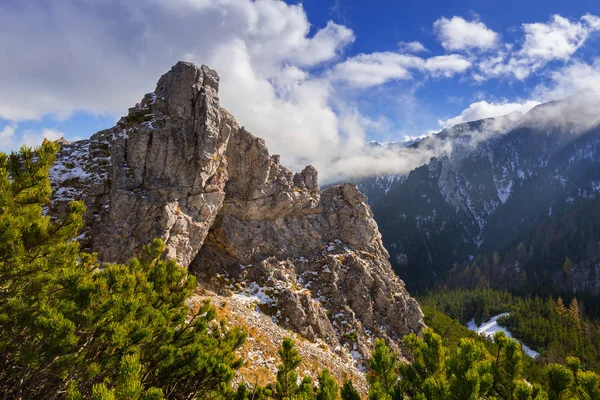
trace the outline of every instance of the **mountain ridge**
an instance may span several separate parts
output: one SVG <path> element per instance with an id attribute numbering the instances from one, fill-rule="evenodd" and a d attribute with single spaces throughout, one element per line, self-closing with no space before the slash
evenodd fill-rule
<path id="1" fill-rule="evenodd" d="M 518 235 L 545 221 L 545 217 L 564 212 L 574 200 L 595 198 L 598 194 L 600 147 L 600 130 L 594 92 L 588 91 L 563 100 L 538 105 L 521 117 L 509 116 L 470 122 L 450 128 L 420 142 L 416 146 L 434 146 L 441 140 L 451 140 L 454 151 L 434 158 L 405 175 L 380 176 L 357 182 L 360 189 L 367 194 L 383 235 L 384 243 L 391 253 L 393 267 L 407 282 L 409 288 L 423 290 L 458 263 L 469 262 L 472 258 L 500 248 L 515 240 L 519 241 Z M 561 282 L 549 282 L 541 271 L 532 272 L 531 278 L 564 288 Z M 586 269 L 598 266 L 586 265 Z M 595 242 L 598 237 L 588 239 Z"/>

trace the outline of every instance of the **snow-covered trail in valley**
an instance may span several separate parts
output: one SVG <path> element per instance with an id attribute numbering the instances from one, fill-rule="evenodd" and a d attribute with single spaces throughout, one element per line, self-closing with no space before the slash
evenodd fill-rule
<path id="1" fill-rule="evenodd" d="M 476 325 L 474 319 L 473 319 L 467 323 L 467 328 L 479 334 L 482 334 L 492 339 L 494 335 L 497 331 L 501 331 L 505 333 L 508 337 L 513 337 L 511 333 L 505 328 L 497 324 L 497 320 L 504 316 L 508 316 L 510 313 L 503 313 L 495 316 L 490 319 L 490 320 L 483 323 L 478 328 Z M 539 357 L 539 353 L 522 343 L 521 344 L 524 352 L 528 355 L 534 358 Z"/>

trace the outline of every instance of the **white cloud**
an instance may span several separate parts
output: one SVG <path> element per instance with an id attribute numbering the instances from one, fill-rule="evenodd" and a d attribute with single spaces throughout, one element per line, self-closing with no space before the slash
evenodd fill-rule
<path id="1" fill-rule="evenodd" d="M 587 64 L 582 62 L 575 62 L 561 69 L 555 71 L 550 74 L 551 80 L 550 84 L 540 84 L 533 90 L 533 95 L 543 101 L 550 101 L 564 98 L 579 92 L 588 91 L 594 91 L 600 93 L 600 57 L 591 64 Z"/>
<path id="2" fill-rule="evenodd" d="M 453 104 L 457 104 L 459 105 L 463 103 L 465 99 L 464 96 L 459 96 L 450 95 L 446 96 L 448 103 Z"/>
<path id="3" fill-rule="evenodd" d="M 598 17 L 588 13 L 581 18 L 581 20 L 585 22 L 588 26 L 594 30 L 600 30 L 600 17 Z"/>
<path id="4" fill-rule="evenodd" d="M 444 120 L 439 120 L 438 122 L 441 127 L 446 128 L 465 122 L 474 121 L 489 118 L 497 117 L 517 112 L 524 114 L 541 102 L 530 100 L 519 103 L 517 102 L 489 102 L 484 100 L 473 103 L 467 108 L 462 111 L 460 115 Z"/>
<path id="5" fill-rule="evenodd" d="M 5 55 L 0 62 L 0 85 L 12 96 L 0 100 L 0 118 L 18 120 L 38 118 L 45 114 L 69 115 L 78 110 L 119 116 L 139 100 L 142 94 L 151 90 L 158 77 L 182 58 L 208 64 L 221 72 L 223 85 L 236 86 L 221 70 L 223 66 L 238 61 L 229 57 L 228 48 L 233 52 L 242 48 L 235 56 L 246 56 L 257 79 L 267 83 L 289 66 L 310 67 L 335 59 L 354 38 L 351 30 L 331 22 L 311 36 L 309 23 L 301 6 L 288 5 L 281 1 L 174 0 L 169 2 L 136 0 L 129 1 L 109 0 L 98 3 L 81 0 L 54 1 L 46 5 L 22 7 L 10 2 L 0 4 L 0 24 L 12 34 L 0 36 L 0 47 Z"/>
<path id="6" fill-rule="evenodd" d="M 409 42 L 402 41 L 398 43 L 399 52 L 404 53 L 413 53 L 428 52 L 428 50 L 422 43 L 417 41 L 413 41 Z"/>
<path id="7" fill-rule="evenodd" d="M 434 58 L 430 61 L 415 56 L 392 53 L 366 54 L 344 61 L 344 51 L 354 40 L 354 33 L 347 27 L 331 22 L 320 28 L 312 27 L 301 4 L 291 5 L 279 0 L 143 0 L 90 2 L 86 0 L 58 0 L 46 4 L 36 3 L 23 7 L 14 2 L 0 2 L 0 24 L 10 35 L 0 35 L 0 47 L 5 55 L 0 61 L 0 87 L 11 96 L 0 98 L 0 118 L 13 122 L 41 118 L 49 114 L 59 118 L 66 118 L 79 111 L 116 117 L 122 115 L 146 93 L 152 91 L 158 78 L 180 59 L 208 65 L 218 71 L 221 78 L 220 91 L 221 104 L 234 114 L 240 123 L 265 140 L 272 153 L 281 154 L 283 163 L 297 171 L 309 162 L 321 168 L 321 176 L 326 180 L 338 171 L 333 165 L 347 155 L 364 163 L 370 158 L 364 155 L 364 139 L 367 132 L 377 130 L 389 122 L 382 118 L 366 118 L 336 94 L 330 78 L 349 79 L 357 86 L 367 87 L 399 79 L 408 79 L 414 72 L 436 76 L 449 76 L 464 69 L 464 63 L 457 59 Z M 3 130 L 5 136 L 13 136 L 11 146 L 40 144 L 43 138 L 60 138 L 60 132 L 51 130 L 16 132 L 10 127 Z M 413 51 L 422 51 L 424 47 L 415 42 L 408 45 Z"/>
<path id="8" fill-rule="evenodd" d="M 591 64 L 580 62 L 575 62 L 561 69 L 554 71 L 550 74 L 550 82 L 539 84 L 533 91 L 534 96 L 548 103 L 534 116 L 536 123 L 550 125 L 551 128 L 558 126 L 569 132 L 580 133 L 588 129 L 597 127 L 600 123 L 600 114 L 597 109 L 600 102 L 600 57 Z M 554 102 L 551 100 L 559 100 Z"/>
<path id="9" fill-rule="evenodd" d="M 289 61 L 300 66 L 312 66 L 322 62 L 329 61 L 340 55 L 343 48 L 354 41 L 354 35 L 352 31 L 344 26 L 339 25 L 329 21 L 326 27 L 318 31 L 311 39 L 306 41 L 302 48 L 297 53 L 290 56 Z"/>
<path id="10" fill-rule="evenodd" d="M 332 79 L 344 81 L 355 87 L 364 88 L 380 85 L 391 81 L 412 79 L 415 72 L 423 72 L 435 77 L 439 76 L 448 77 L 463 72 L 471 66 L 471 62 L 462 56 L 456 54 L 432 57 L 425 59 L 412 55 L 401 54 L 392 52 L 377 52 L 379 53 L 362 54 L 348 59 L 342 63 L 336 65 L 332 73 Z"/>
<path id="11" fill-rule="evenodd" d="M 0 143 L 2 146 L 6 146 L 8 144 L 12 144 L 13 139 L 17 128 L 17 125 L 13 124 L 8 124 L 1 130 L 0 131 Z"/>
<path id="12" fill-rule="evenodd" d="M 542 62 L 555 59 L 566 60 L 581 46 L 589 34 L 594 28 L 590 26 L 587 22 L 572 22 L 566 18 L 562 17 L 558 15 L 554 15 L 549 23 L 538 23 L 524 24 L 523 28 L 525 33 L 525 41 L 519 53 L 519 55 L 535 61 Z"/>
<path id="13" fill-rule="evenodd" d="M 406 148 L 395 146 L 369 146 L 362 141 L 361 145 L 347 149 L 343 156 L 315 166 L 320 170 L 324 170 L 338 181 L 342 181 L 352 178 L 392 173 L 407 173 L 415 168 L 428 162 L 432 157 L 450 153 L 453 145 L 448 141 L 436 141 L 422 148 Z M 357 115 L 349 115 L 345 122 L 357 137 L 364 131 L 366 123 Z M 405 136 L 405 140 L 414 140 L 418 138 Z M 420 138 L 428 136 L 423 135 Z"/>
<path id="14" fill-rule="evenodd" d="M 434 76 L 439 76 L 450 77 L 458 73 L 461 73 L 468 69 L 471 65 L 470 61 L 459 55 L 452 54 L 448 55 L 438 56 L 427 59 L 425 63 L 425 69 L 430 72 Z"/>
<path id="15" fill-rule="evenodd" d="M 38 119 L 49 114 L 63 119 L 78 111 L 115 117 L 122 115 L 146 93 L 152 91 L 158 78 L 180 59 L 208 65 L 219 72 L 221 104 L 234 114 L 240 123 L 265 140 L 271 152 L 282 156 L 282 163 L 297 171 L 309 162 L 319 167 L 325 181 L 339 170 L 333 166 L 347 155 L 366 164 L 368 156 L 364 156 L 364 139 L 367 132 L 376 130 L 390 122 L 380 118 L 367 119 L 337 95 L 330 79 L 336 72 L 341 80 L 345 76 L 358 86 L 367 87 L 399 79 L 408 79 L 413 72 L 445 77 L 464 69 L 459 60 L 434 59 L 428 62 L 422 58 L 394 53 L 365 54 L 343 62 L 343 52 L 355 39 L 350 28 L 330 22 L 320 29 L 312 27 L 301 4 L 290 5 L 278 0 L 143 0 L 90 2 L 86 0 L 61 0 L 41 5 L 19 6 L 15 3 L 0 3 L 0 23 L 11 35 L 0 35 L 0 48 L 6 56 L 0 59 L 0 87 L 12 96 L 0 98 L 0 118 L 15 121 Z M 40 143 L 44 137 L 59 138 L 61 133 L 51 130 L 15 134 L 15 141 L 31 145 Z M 413 50 L 423 50 L 413 43 Z"/>
<path id="16" fill-rule="evenodd" d="M 447 50 L 452 51 L 456 51 L 472 49 L 490 49 L 495 47 L 499 42 L 499 35 L 480 21 L 468 21 L 459 16 L 455 16 L 450 19 L 443 17 L 434 22 L 434 29 L 443 47 Z"/>
<path id="17" fill-rule="evenodd" d="M 522 47 L 516 51 L 509 47 L 482 61 L 479 66 L 480 73 L 475 76 L 476 80 L 482 81 L 494 77 L 505 75 L 511 75 L 520 80 L 527 78 L 530 74 L 539 70 L 551 61 L 555 60 L 568 61 L 586 41 L 593 32 L 600 30 L 600 18 L 587 14 L 578 21 L 573 21 L 556 14 L 546 23 L 533 23 L 523 24 L 524 40 Z"/>
<path id="18" fill-rule="evenodd" d="M 333 73 L 333 79 L 345 81 L 356 87 L 364 88 L 378 85 L 395 80 L 407 80 L 412 77 L 410 69 L 417 69 L 422 68 L 424 61 L 420 58 L 415 56 L 395 53 L 391 52 L 380 52 L 368 54 L 360 54 L 345 61 L 335 66 Z"/>
<path id="19" fill-rule="evenodd" d="M 17 124 L 9 124 L 0 130 L 0 151 L 6 152 L 16 150 L 23 145 L 33 147 L 41 145 L 44 139 L 55 140 L 59 139 L 65 135 L 63 133 L 55 129 L 45 128 L 39 131 L 27 130 L 23 131 L 18 129 Z"/>
<path id="20" fill-rule="evenodd" d="M 28 130 L 24 131 L 21 140 L 20 144 L 26 146 L 33 147 L 41 145 L 44 139 L 53 140 L 51 141 L 57 140 L 65 136 L 63 133 L 57 130 L 48 128 L 45 128 L 40 131 L 36 131 Z"/>
<path id="21" fill-rule="evenodd" d="M 412 135 L 405 135 L 403 138 L 403 142 L 411 144 L 431 136 L 439 132 L 439 130 L 430 130 L 424 133 L 425 134 L 410 136 Z"/>
<path id="22" fill-rule="evenodd" d="M 580 61 L 573 62 L 548 74 L 549 80 L 536 86 L 531 93 L 530 100 L 515 102 L 502 101 L 498 102 L 490 102 L 483 100 L 474 103 L 462 111 L 460 115 L 438 122 L 441 127 L 447 128 L 460 123 L 518 113 L 517 115 L 526 115 L 521 122 L 540 127 L 551 129 L 558 127 L 566 132 L 582 132 L 600 124 L 600 114 L 597 106 L 600 101 L 600 57 L 590 64 Z M 531 109 L 543 103 L 547 103 L 530 113 Z M 513 122 L 517 116 L 508 119 Z"/>

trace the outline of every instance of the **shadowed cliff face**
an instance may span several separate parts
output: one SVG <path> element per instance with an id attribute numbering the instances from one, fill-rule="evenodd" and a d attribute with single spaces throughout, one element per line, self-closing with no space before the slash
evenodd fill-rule
<path id="1" fill-rule="evenodd" d="M 97 252 L 100 260 L 106 262 L 126 261 L 140 252 L 143 246 L 157 236 L 167 244 L 167 256 L 176 259 L 198 276 L 201 285 L 218 293 L 256 300 L 258 307 L 280 325 L 292 329 L 312 341 L 323 340 L 342 357 L 352 355 L 360 365 L 369 355 L 373 336 L 383 336 L 395 340 L 410 332 L 420 332 L 423 326 L 423 315 L 416 301 L 408 295 L 401 280 L 392 272 L 377 226 L 363 196 L 353 184 L 339 185 L 320 192 L 316 171 L 311 165 L 296 175 L 281 165 L 278 156 L 270 156 L 263 140 L 242 129 L 227 111 L 218 106 L 218 75 L 208 68 L 181 62 L 160 78 L 154 93 L 149 94 L 112 128 L 95 134 L 88 140 L 64 144 L 51 173 L 54 192 L 50 213 L 58 213 L 73 199 L 82 199 L 87 203 L 86 226 L 79 239 L 84 248 Z"/>

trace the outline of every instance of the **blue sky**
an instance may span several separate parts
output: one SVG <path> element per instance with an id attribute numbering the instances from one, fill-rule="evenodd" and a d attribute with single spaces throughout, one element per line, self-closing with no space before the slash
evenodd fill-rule
<path id="1" fill-rule="evenodd" d="M 43 137 L 79 140 L 110 126 L 156 84 L 159 77 L 180 59 L 214 67 L 221 76 L 220 102 L 236 116 L 239 123 L 265 139 L 272 152 L 281 154 L 283 162 L 296 170 L 309 161 L 332 175 L 369 161 L 362 148 L 368 140 L 396 141 L 437 131 L 455 123 L 518 111 L 525 112 L 538 103 L 558 98 L 600 83 L 600 2 L 588 0 L 525 0 L 409 1 L 307 0 L 303 1 L 251 0 L 105 0 L 98 2 L 80 0 L 30 1 L 7 0 L 0 3 L 0 51 L 7 56 L 0 58 L 0 150 L 5 151 L 39 143 Z M 424 160 L 402 160 L 375 168 L 379 171 L 400 171 Z M 334 166 L 328 160 L 341 158 L 353 160 Z"/>
<path id="2" fill-rule="evenodd" d="M 576 21 L 586 14 L 600 15 L 600 1 L 588 0 L 565 1 L 561 0 L 523 0 L 409 1 L 379 0 L 372 2 L 345 0 L 306 0 L 301 2 L 287 1 L 292 4 L 302 3 L 311 21 L 317 26 L 322 26 L 330 19 L 340 22 L 354 31 L 356 38 L 347 54 L 370 53 L 376 51 L 397 51 L 399 42 L 417 41 L 423 44 L 430 55 L 444 54 L 444 50 L 431 25 L 442 16 L 449 18 L 459 16 L 471 21 L 476 20 L 483 22 L 488 28 L 500 34 L 505 43 L 520 43 L 523 39 L 522 24 L 549 21 L 553 15 L 559 15 Z M 403 113 L 402 103 L 399 110 L 393 98 L 397 91 L 412 87 L 411 85 L 395 86 L 391 91 L 381 90 L 365 95 L 364 101 L 371 104 L 371 109 L 387 109 L 386 114 L 394 118 L 394 111 L 398 111 L 396 124 L 410 134 L 436 128 L 436 121 L 457 115 L 471 103 L 484 99 L 501 99 L 512 100 L 529 98 L 533 89 L 545 79 L 548 72 L 565 65 L 565 60 L 550 62 L 547 69 L 522 80 L 505 77 L 477 83 L 457 77 L 453 79 L 439 79 L 419 87 L 416 92 L 417 114 Z M 594 58 L 600 56 L 600 35 L 592 35 L 573 58 L 592 62 Z M 389 97 L 391 101 L 377 102 L 379 95 Z M 408 121 L 414 117 L 415 121 Z"/>

